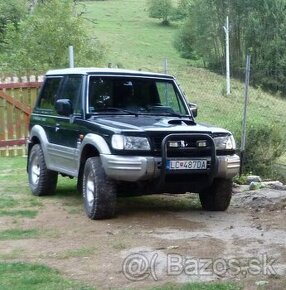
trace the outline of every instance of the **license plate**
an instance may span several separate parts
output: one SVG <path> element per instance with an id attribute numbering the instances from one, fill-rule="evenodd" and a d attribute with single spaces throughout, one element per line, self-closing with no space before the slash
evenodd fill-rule
<path id="1" fill-rule="evenodd" d="M 203 170 L 207 169 L 207 160 L 201 159 L 203 160 L 167 160 L 166 168 L 169 170 Z"/>

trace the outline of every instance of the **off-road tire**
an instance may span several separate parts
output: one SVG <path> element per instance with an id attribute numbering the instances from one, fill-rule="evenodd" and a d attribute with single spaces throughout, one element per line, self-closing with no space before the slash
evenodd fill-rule
<path id="1" fill-rule="evenodd" d="M 226 211 L 229 206 L 231 200 L 232 194 L 232 180 L 228 179 L 215 179 L 213 183 L 210 187 L 199 193 L 199 196 L 201 204 L 203 209 L 209 211 Z"/>
<path id="2" fill-rule="evenodd" d="M 32 148 L 29 157 L 28 170 L 28 174 L 29 184 L 33 195 L 38 196 L 53 195 L 56 189 L 58 177 L 58 173 L 54 171 L 49 170 L 47 168 L 43 152 L 40 144 L 35 144 Z"/>
<path id="3" fill-rule="evenodd" d="M 85 211 L 88 217 L 93 220 L 98 219 L 105 219 L 114 217 L 115 213 L 116 205 L 116 184 L 110 179 L 106 175 L 103 168 L 99 157 L 91 157 L 86 161 L 83 176 L 83 189 L 82 187 L 84 205 Z"/>

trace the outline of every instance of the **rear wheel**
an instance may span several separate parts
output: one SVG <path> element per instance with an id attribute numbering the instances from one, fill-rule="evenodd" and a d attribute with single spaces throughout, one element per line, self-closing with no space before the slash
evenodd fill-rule
<path id="1" fill-rule="evenodd" d="M 85 210 L 88 217 L 93 220 L 98 219 L 102 219 L 111 218 L 115 215 L 116 203 L 116 184 L 110 179 L 106 175 L 103 168 L 99 157 L 92 157 L 87 160 L 85 166 L 83 176 L 83 197 Z"/>
<path id="2" fill-rule="evenodd" d="M 32 193 L 37 196 L 51 195 L 55 193 L 58 177 L 58 173 L 54 171 L 48 170 L 45 161 L 43 152 L 40 144 L 35 144 L 32 148 L 29 156 L 28 171 L 29 184 L 31 189 Z"/>
<path id="3" fill-rule="evenodd" d="M 199 193 L 200 201 L 203 209 L 207 210 L 208 211 L 225 211 L 229 206 L 231 200 L 232 192 L 232 180 L 226 179 L 215 179 L 213 183 L 210 187 L 203 191 Z"/>

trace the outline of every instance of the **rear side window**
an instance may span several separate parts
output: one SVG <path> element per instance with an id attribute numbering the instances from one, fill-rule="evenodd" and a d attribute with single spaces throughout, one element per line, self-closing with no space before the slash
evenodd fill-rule
<path id="1" fill-rule="evenodd" d="M 61 91 L 59 96 L 57 96 L 57 99 L 67 99 L 71 100 L 73 107 L 75 113 L 81 113 L 81 108 L 82 100 L 81 95 L 82 97 L 82 76 L 80 75 L 71 75 L 66 78 L 63 85 L 63 89 Z"/>
<path id="2" fill-rule="evenodd" d="M 48 77 L 45 81 L 45 82 L 41 91 L 39 100 L 37 105 L 37 109 L 38 108 L 51 111 L 55 111 L 55 103 L 60 86 L 62 81 L 62 77 Z"/>

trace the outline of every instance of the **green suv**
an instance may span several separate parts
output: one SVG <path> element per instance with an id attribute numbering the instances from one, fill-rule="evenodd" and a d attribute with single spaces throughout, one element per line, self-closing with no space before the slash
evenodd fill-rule
<path id="1" fill-rule="evenodd" d="M 52 70 L 47 72 L 30 120 L 27 167 L 30 187 L 33 194 L 38 196 L 54 194 L 56 190 L 58 174 L 70 177 L 76 177 L 78 190 L 82 193 L 86 215 L 92 219 L 112 218 L 115 214 L 117 195 L 194 192 L 199 194 L 202 207 L 207 210 L 223 211 L 228 208 L 232 193 L 232 178 L 239 172 L 240 160 L 236 153 L 235 142 L 232 134 L 224 129 L 200 124 L 195 121 L 197 110 L 195 105 L 188 103 L 173 76 L 147 72 L 112 69 L 86 68 L 74 68 L 72 69 Z"/>

